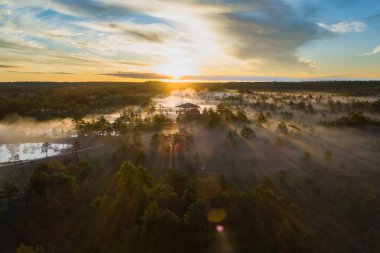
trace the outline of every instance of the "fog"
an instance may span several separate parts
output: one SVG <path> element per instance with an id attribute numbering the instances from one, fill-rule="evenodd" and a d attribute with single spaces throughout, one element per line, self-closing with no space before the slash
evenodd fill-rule
<path id="1" fill-rule="evenodd" d="M 72 134 L 72 124 L 71 119 L 50 120 L 41 122 L 36 120 L 32 118 L 17 116 L 13 115 L 5 119 L 0 122 L 0 143 L 12 143 L 23 142 L 29 140 L 41 140 L 43 141 L 47 138 L 64 138 Z"/>
<path id="2" fill-rule="evenodd" d="M 214 128 L 205 127 L 197 122 L 189 122 L 185 124 L 177 123 L 169 129 L 164 129 L 163 133 L 173 133 L 183 127 L 194 136 L 194 144 L 186 156 L 189 161 L 196 157 L 197 161 L 195 169 L 220 172 L 230 175 L 237 175 L 244 180 L 247 173 L 259 176 L 276 173 L 280 170 L 287 170 L 297 173 L 305 164 L 305 159 L 311 160 L 314 168 L 319 168 L 328 166 L 324 157 L 327 150 L 331 153 L 334 167 L 345 167 L 345 173 L 352 173 L 356 171 L 377 169 L 380 159 L 377 154 L 379 150 L 379 132 L 371 127 L 363 129 L 326 127 L 320 125 L 320 120 L 333 120 L 346 114 L 346 111 L 330 112 L 329 101 L 338 101 L 347 106 L 354 101 L 376 101 L 376 97 L 349 97 L 330 94 L 306 93 L 284 93 L 254 92 L 243 94 L 228 90 L 222 92 L 196 91 L 192 89 L 172 90 L 168 95 L 153 98 L 150 106 L 154 106 L 157 110 L 161 106 L 166 109 L 165 114 L 174 121 L 177 117 L 176 106 L 182 103 L 193 103 L 199 105 L 201 111 L 205 108 L 215 108 L 221 102 L 231 103 L 234 110 L 242 107 L 251 122 L 243 124 L 230 121 L 228 128 L 234 129 L 239 133 L 243 126 L 250 126 L 254 131 L 256 136 L 249 141 L 242 138 L 228 139 L 225 135 L 225 129 L 224 125 Z M 49 139 L 58 139 L 62 140 L 68 137 L 76 136 L 71 119 L 52 120 L 43 122 L 38 122 L 31 118 L 16 116 L 12 116 L 0 122 L 0 143 L 5 144 L 39 142 L 43 142 Z M 314 108 L 314 113 L 307 113 L 290 107 L 289 103 L 303 102 L 311 104 Z M 277 131 L 277 127 L 284 119 L 283 111 L 293 112 L 293 116 L 285 122 L 288 127 L 288 134 L 282 134 Z M 111 123 L 118 117 L 123 110 L 119 110 L 113 113 L 104 115 L 88 115 L 83 119 L 88 121 L 103 116 Z M 255 118 L 258 112 L 262 112 L 268 116 L 266 123 L 258 124 Z M 147 108 L 136 107 L 128 107 L 141 112 L 142 117 L 148 117 Z M 367 116 L 377 120 L 378 113 L 365 112 Z M 148 150 L 151 133 L 145 133 L 145 137 Z M 166 157 L 167 153 L 164 148 L 159 155 Z M 168 166 L 164 162 L 159 166 Z"/>
<path id="3" fill-rule="evenodd" d="M 234 129 L 239 133 L 243 126 L 250 126 L 254 131 L 256 136 L 249 140 L 239 137 L 231 139 L 225 137 L 225 127 L 208 128 L 196 123 L 177 124 L 177 128 L 186 128 L 194 137 L 194 143 L 191 150 L 187 151 L 175 158 L 178 166 L 182 164 L 196 160 L 194 169 L 224 174 L 235 178 L 242 183 L 252 176 L 259 178 L 266 175 L 273 175 L 283 170 L 298 176 L 304 176 L 313 171 L 326 170 L 338 175 L 356 177 L 357 180 L 367 177 L 379 169 L 380 159 L 378 155 L 380 151 L 380 138 L 378 129 L 374 127 L 357 128 L 347 127 L 326 127 L 321 125 L 321 121 L 332 121 L 346 115 L 349 109 L 331 112 L 329 101 L 340 102 L 348 108 L 353 101 L 371 102 L 376 101 L 377 97 L 354 97 L 338 96 L 333 94 L 303 93 L 263 93 L 243 94 L 243 102 L 235 104 L 235 108 L 243 108 L 252 122 L 243 124 L 234 122 L 229 123 L 228 129 Z M 172 92 L 168 97 L 158 98 L 155 102 L 170 107 L 187 102 L 195 103 L 206 108 L 214 107 L 229 96 L 241 96 L 233 92 L 216 94 L 211 92 L 203 91 L 198 93 L 180 90 Z M 296 103 L 302 101 L 309 103 L 315 108 L 313 114 L 289 107 L 289 101 Z M 292 118 L 285 121 L 288 128 L 288 134 L 278 133 L 277 126 L 284 120 L 283 111 L 293 112 Z M 255 119 L 255 114 L 260 111 L 264 113 L 270 112 L 270 116 L 265 123 L 258 125 Z M 262 106 L 252 106 L 258 101 L 277 104 L 278 108 L 274 111 Z M 364 111 L 364 115 L 373 119 L 377 119 L 378 113 Z M 161 156 L 168 156 L 164 148 L 161 152 Z M 326 153 L 331 154 L 331 157 L 326 157 Z M 263 96 L 270 96 L 264 100 Z M 317 95 L 322 97 L 317 99 Z"/>
<path id="4" fill-rule="evenodd" d="M 71 146 L 70 144 L 54 143 L 50 143 L 49 142 L 50 146 L 46 153 L 42 147 L 45 143 L 11 143 L 7 144 L 0 144 L 0 163 L 13 162 L 23 161 L 28 160 L 34 160 L 38 159 L 57 155 L 64 151 L 67 151 Z"/>

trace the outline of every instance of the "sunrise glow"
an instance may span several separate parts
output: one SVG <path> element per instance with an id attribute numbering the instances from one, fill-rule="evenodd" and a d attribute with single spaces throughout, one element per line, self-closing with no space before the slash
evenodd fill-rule
<path id="1" fill-rule="evenodd" d="M 379 69 L 380 21 L 378 13 L 380 6 L 379 1 L 355 1 L 348 4 L 344 1 L 292 1 L 286 0 L 264 1 L 165 1 L 153 0 L 147 1 L 91 0 L 75 1 L 43 0 L 23 1 L 5 0 L 0 3 L 0 33 L 5 35 L 0 38 L 0 80 L 5 81 L 134 81 L 180 79 L 218 81 L 238 80 L 247 81 L 266 81 L 380 79 Z"/>

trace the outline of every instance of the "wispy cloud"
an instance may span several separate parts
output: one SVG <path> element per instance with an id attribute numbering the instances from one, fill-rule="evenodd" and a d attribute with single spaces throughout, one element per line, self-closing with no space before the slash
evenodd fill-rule
<path id="1" fill-rule="evenodd" d="M 72 75 L 76 73 L 64 72 L 49 72 L 33 71 L 10 71 L 15 73 L 30 74 L 42 74 L 46 75 L 45 74 L 49 75 L 53 74 L 54 75 Z"/>
<path id="2" fill-rule="evenodd" d="M 173 34 L 175 34 L 175 31 L 164 24 L 137 24 L 128 21 L 128 22 L 111 23 L 105 22 L 81 22 L 77 24 L 85 28 L 95 30 L 106 33 L 111 34 L 117 34 L 123 36 L 127 39 L 132 37 L 138 40 L 144 40 L 150 42 L 158 43 L 162 43 L 168 38 L 172 37 Z"/>
<path id="3" fill-rule="evenodd" d="M 320 23 L 316 23 L 321 27 L 331 32 L 339 34 L 344 34 L 352 32 L 364 32 L 367 27 L 368 26 L 364 23 L 357 21 L 350 22 L 344 21 L 341 22 L 333 24 Z"/>
<path id="4" fill-rule="evenodd" d="M 150 66 L 150 64 L 142 62 L 128 61 L 123 60 L 116 62 L 124 65 L 140 66 L 145 67 Z"/>
<path id="5" fill-rule="evenodd" d="M 166 79 L 171 75 L 217 75 L 221 73 L 232 76 L 273 75 L 283 75 L 312 74 L 323 71 L 329 74 L 328 61 L 335 56 L 325 52 L 333 52 L 350 48 L 350 39 L 362 36 L 364 41 L 378 42 L 378 37 L 375 32 L 378 25 L 374 20 L 379 16 L 376 6 L 380 7 L 380 3 L 371 0 L 371 9 L 359 15 L 347 11 L 347 17 L 343 16 L 345 10 L 341 10 L 333 17 L 314 1 L 284 0 L 164 0 L 132 0 L 128 1 L 116 0 L 7 0 L 0 3 L 0 57 L 0 66 L 22 66 L 23 70 L 34 72 L 60 72 L 90 74 L 96 77 L 103 73 L 110 77 Z M 344 4 L 353 8 L 358 5 L 360 1 L 340 1 L 340 7 Z M 367 50 L 364 46 L 355 48 L 356 57 Z M 377 47 L 366 55 L 379 54 Z M 330 7 L 335 5 L 326 0 L 323 5 Z M 115 71 L 128 67 L 128 73 Z M 337 56 L 337 63 L 347 64 Z M 361 22 L 364 17 L 371 17 L 372 22 L 367 18 L 365 23 Z M 349 36 L 334 36 L 348 33 L 353 33 Z M 324 43 L 328 40 L 336 43 Z M 373 69 L 380 66 L 368 66 Z"/>
<path id="6" fill-rule="evenodd" d="M 109 73 L 103 74 L 103 75 L 119 77 L 125 78 L 144 79 L 158 79 L 156 80 L 163 79 L 172 79 L 172 77 L 165 75 L 154 73 L 149 73 L 131 72 L 119 72 L 115 73 Z"/>
<path id="7" fill-rule="evenodd" d="M 375 55 L 380 54 L 380 44 L 379 46 L 375 47 L 372 51 L 366 53 L 363 55 Z"/>
<path id="8" fill-rule="evenodd" d="M 81 17 L 85 16 L 95 18 L 101 18 L 103 19 L 108 17 L 113 18 L 116 16 L 125 16 L 129 14 L 133 14 L 135 11 L 124 4 L 120 3 L 116 3 L 111 1 L 107 2 L 103 1 L 83 0 L 78 1 L 76 0 L 51 0 L 51 5 L 49 7 L 66 14 Z"/>
<path id="9" fill-rule="evenodd" d="M 6 65 L 1 65 L 0 63 L 0 69 L 3 69 L 1 68 L 5 69 L 9 69 L 18 68 L 18 66 Z"/>
<path id="10" fill-rule="evenodd" d="M 371 20 L 372 19 L 376 19 L 380 18 L 380 12 L 375 14 L 374 14 L 368 17 L 367 19 Z"/>
<path id="11" fill-rule="evenodd" d="M 312 60 L 306 57 L 299 57 L 298 60 L 299 62 L 304 63 L 308 65 L 313 68 L 319 68 L 321 64 L 321 62 Z"/>

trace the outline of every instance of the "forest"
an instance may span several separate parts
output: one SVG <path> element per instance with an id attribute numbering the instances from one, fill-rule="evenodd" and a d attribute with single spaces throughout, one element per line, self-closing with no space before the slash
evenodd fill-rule
<path id="1" fill-rule="evenodd" d="M 379 83 L 375 81 L 344 81 L 338 82 L 328 81 L 324 82 L 270 83 L 233 82 L 229 83 L 167 83 L 151 81 L 143 83 L 121 83 L 113 82 L 105 83 L 99 82 L 69 83 L 29 82 L 4 82 L 0 83 L 0 119 L 12 113 L 25 116 L 29 116 L 41 120 L 69 117 L 80 118 L 86 115 L 98 111 L 111 111 L 117 108 L 122 108 L 126 105 L 147 105 L 152 97 L 182 87 L 191 88 L 197 90 L 207 89 L 208 90 L 223 90 L 227 89 L 238 90 L 242 92 L 249 92 L 249 90 L 279 92 L 296 92 L 300 91 L 319 92 L 331 92 L 355 96 L 366 95 L 377 95 L 380 91 Z"/>
<path id="2" fill-rule="evenodd" d="M 0 155 L 8 148 L 11 155 L 20 154 L 20 159 L 0 164 L 0 251 L 21 253 L 64 252 L 149 252 L 153 253 L 178 252 L 380 252 L 380 82 L 365 82 L 253 83 L 0 83 L 0 138 L 5 146 Z M 22 160 L 22 155 L 28 152 L 17 146 L 22 143 L 39 142 L 42 157 Z M 69 143 L 69 148 L 53 154 L 51 143 Z M 177 107 L 182 104 L 190 107 Z"/>

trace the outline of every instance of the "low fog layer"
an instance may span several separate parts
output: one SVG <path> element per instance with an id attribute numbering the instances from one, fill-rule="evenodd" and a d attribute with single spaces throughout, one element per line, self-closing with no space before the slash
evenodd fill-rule
<path id="1" fill-rule="evenodd" d="M 45 141 L 46 138 L 64 138 L 71 135 L 72 125 L 71 119 L 53 120 L 45 121 L 41 122 L 36 120 L 32 118 L 16 116 L 10 116 L 0 122 L 0 143 L 12 143 L 23 142 L 33 140 L 40 140 Z"/>

